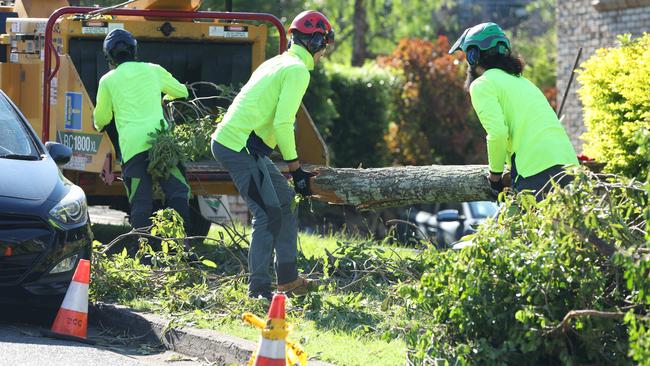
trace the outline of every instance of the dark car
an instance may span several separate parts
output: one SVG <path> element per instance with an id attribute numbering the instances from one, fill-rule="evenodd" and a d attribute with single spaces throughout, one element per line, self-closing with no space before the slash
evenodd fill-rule
<path id="1" fill-rule="evenodd" d="M 498 206 L 495 202 L 489 201 L 478 201 L 474 202 L 428 204 L 411 207 L 407 210 L 407 216 L 405 220 L 409 222 L 408 227 L 405 226 L 400 230 L 406 234 L 402 236 L 412 236 L 419 240 L 425 239 L 434 241 L 440 247 L 450 247 L 455 242 L 464 236 L 475 232 L 475 228 L 488 218 L 494 216 L 497 212 Z"/>
<path id="2" fill-rule="evenodd" d="M 48 304 L 60 300 L 65 293 L 78 262 L 82 258 L 88 259 L 91 255 L 92 237 L 87 210 L 86 198 L 84 192 L 65 178 L 58 166 L 65 164 L 71 159 L 72 151 L 64 145 L 54 142 L 43 145 L 23 115 L 4 93 L 0 90 L 0 303 L 17 302 Z"/>

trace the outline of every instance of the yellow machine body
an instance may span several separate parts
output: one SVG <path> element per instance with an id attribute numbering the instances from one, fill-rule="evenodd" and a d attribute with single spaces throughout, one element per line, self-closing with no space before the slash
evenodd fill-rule
<path id="1" fill-rule="evenodd" d="M 183 19 L 179 21 L 131 16 L 126 17 L 101 15 L 92 19 L 70 16 L 59 19 L 54 30 L 54 43 L 60 58 L 59 70 L 52 81 L 50 92 L 50 139 L 63 143 L 72 148 L 73 156 L 69 164 L 64 166 L 64 174 L 85 190 L 87 195 L 102 203 L 111 197 L 124 195 L 124 187 L 118 180 L 106 183 L 101 174 L 120 172 L 113 146 L 107 134 L 94 131 L 92 119 L 97 82 L 107 67 L 101 49 L 102 40 L 111 29 L 120 28 L 130 31 L 138 39 L 141 60 L 174 65 L 170 72 L 182 82 L 200 81 L 183 79 L 191 76 L 216 75 L 234 82 L 244 83 L 250 75 L 266 58 L 267 26 L 242 22 L 214 21 Z M 17 0 L 13 6 L 0 7 L 0 16 L 7 14 L 5 31 L 0 40 L 0 87 L 23 112 L 40 137 L 43 129 L 42 107 L 43 85 L 44 35 L 47 18 L 55 9 L 68 5 L 67 0 Z M 319 165 L 328 165 L 328 155 L 325 145 L 303 105 L 297 116 L 296 140 L 302 162 Z M 207 162 L 188 169 L 192 192 L 197 195 L 236 194 L 235 188 L 225 172 L 216 172 L 213 164 Z M 199 0 L 139 0 L 126 7 L 140 9 L 196 10 L 200 5 Z M 202 60 L 193 59 L 192 54 L 203 55 Z M 223 75 L 214 74 L 212 70 L 225 70 Z M 212 176 L 207 180 L 200 180 L 201 176 Z M 220 80 L 200 80 L 218 83 Z M 223 179 L 213 179 L 220 173 Z"/>

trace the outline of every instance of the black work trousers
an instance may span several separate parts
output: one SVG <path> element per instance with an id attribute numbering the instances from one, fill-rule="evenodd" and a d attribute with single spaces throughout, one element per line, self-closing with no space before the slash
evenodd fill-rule
<path id="1" fill-rule="evenodd" d="M 513 153 L 511 160 L 511 175 L 513 188 L 516 192 L 529 191 L 534 194 L 538 202 L 542 200 L 550 191 L 552 188 L 550 181 L 553 180 L 563 187 L 572 181 L 573 177 L 565 173 L 564 167 L 561 165 L 552 166 L 538 173 L 528 177 L 520 176 L 517 171 L 515 160 L 515 156 Z"/>
<path id="2" fill-rule="evenodd" d="M 148 150 L 135 155 L 122 165 L 122 175 L 126 189 L 128 198 L 130 205 L 130 219 L 132 227 L 137 228 L 147 227 L 151 225 L 151 217 L 153 210 L 153 180 L 147 169 L 149 163 Z M 184 221 L 186 233 L 188 233 L 190 228 L 189 207 L 190 187 L 184 175 L 182 167 L 175 167 L 168 178 L 158 181 L 163 191 L 165 200 L 165 206 L 174 209 L 180 214 Z"/>

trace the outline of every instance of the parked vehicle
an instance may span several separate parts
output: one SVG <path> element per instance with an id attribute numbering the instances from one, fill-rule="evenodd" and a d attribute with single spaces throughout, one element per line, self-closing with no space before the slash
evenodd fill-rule
<path id="1" fill-rule="evenodd" d="M 270 14 L 198 11 L 203 0 L 138 0 L 117 8 L 69 7 L 69 0 L 16 0 L 14 6 L 0 6 L 0 34 L 8 41 L 0 45 L 0 86 L 19 106 L 43 141 L 55 140 L 72 148 L 74 156 L 63 168 L 64 175 L 86 192 L 89 205 L 108 205 L 114 209 L 129 212 L 129 207 L 121 177 L 116 131 L 109 127 L 104 134 L 93 129 L 93 113 L 99 80 L 110 68 L 102 54 L 103 40 L 110 30 L 120 28 L 130 31 L 138 40 L 138 57 L 140 61 L 151 62 L 161 65 L 182 83 L 208 82 L 216 84 L 237 86 L 246 82 L 252 73 L 267 57 L 268 25 L 278 30 L 280 40 L 279 51 L 284 51 L 286 35 L 281 21 Z M 238 194 L 226 170 L 211 157 L 204 161 L 188 162 L 186 166 L 192 197 L 190 204 L 193 237 L 207 235 L 214 216 L 209 203 L 219 201 L 215 196 Z M 296 117 L 296 145 L 302 164 L 328 165 L 329 160 L 327 148 L 305 107 L 301 106 Z M 203 84 L 196 91 L 208 106 L 215 89 Z M 280 160 L 278 166 L 286 172 L 286 164 Z"/>
<path id="2" fill-rule="evenodd" d="M 428 239 L 433 241 L 440 247 L 449 247 L 455 242 L 464 236 L 475 232 L 475 228 L 488 218 L 493 216 L 497 213 L 498 206 L 495 202 L 489 201 L 475 201 L 477 202 L 446 203 L 416 206 L 407 211 L 408 221 L 412 224 L 411 229 L 411 233 L 420 239 Z"/>
<path id="3" fill-rule="evenodd" d="M 91 254 L 92 236 L 88 217 L 86 199 L 83 190 L 64 177 L 59 167 L 69 162 L 72 155 L 71 149 L 61 143 L 51 142 L 42 144 L 26 119 L 4 92 L 0 91 L 0 250 L 0 302 L 34 302 L 40 304 L 59 301 L 66 291 L 79 259 L 89 259 Z"/>

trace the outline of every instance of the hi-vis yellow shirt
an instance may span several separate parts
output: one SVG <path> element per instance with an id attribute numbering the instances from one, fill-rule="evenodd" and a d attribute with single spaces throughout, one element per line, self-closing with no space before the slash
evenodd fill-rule
<path id="1" fill-rule="evenodd" d="M 186 86 L 177 81 L 173 76 L 162 67 L 156 64 L 137 62 L 127 62 L 121 64 L 115 69 L 109 72 L 102 77 L 99 83 L 96 106 L 94 112 L 94 122 L 96 130 L 102 130 L 114 117 L 118 134 L 123 163 L 125 163 L 136 154 L 150 149 L 149 138 L 148 134 L 160 128 L 160 121 L 164 119 L 161 98 L 161 92 L 172 98 L 184 98 L 189 95 Z"/>
<path id="2" fill-rule="evenodd" d="M 306 49 L 294 43 L 288 51 L 266 61 L 257 68 L 233 102 L 212 136 L 213 139 L 230 149 L 239 152 L 245 147 L 248 139 L 252 132 L 262 139 L 265 144 L 272 149 L 278 146 L 285 161 L 293 160 L 297 158 L 294 128 L 295 117 L 310 80 L 309 70 L 313 70 L 314 64 L 313 58 Z"/>
<path id="3" fill-rule="evenodd" d="M 471 102 L 487 134 L 488 157 L 490 170 L 496 173 L 503 172 L 505 164 L 509 165 L 511 156 L 515 153 L 515 163 L 518 174 L 525 178 L 536 174 L 555 165 L 578 165 L 576 154 L 564 129 L 541 90 L 523 76 L 517 77 L 498 69 L 489 69 L 472 83 L 470 87 Z"/>

